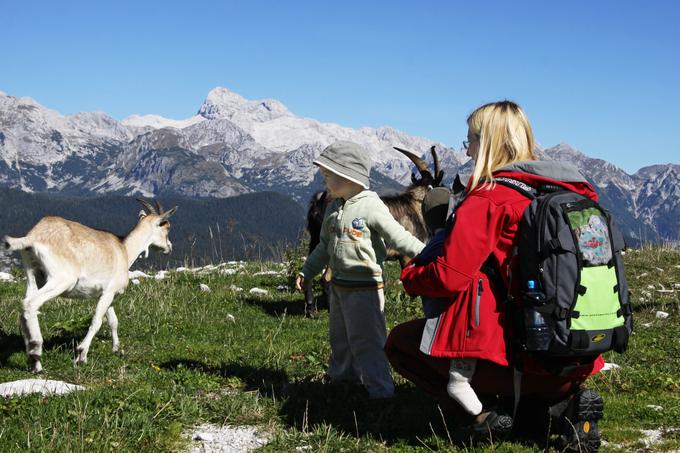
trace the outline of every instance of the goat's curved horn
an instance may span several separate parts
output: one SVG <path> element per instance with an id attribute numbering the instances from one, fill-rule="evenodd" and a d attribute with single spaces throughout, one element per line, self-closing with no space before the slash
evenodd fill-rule
<path id="1" fill-rule="evenodd" d="M 428 166 L 427 162 L 413 153 L 409 151 L 396 147 L 392 147 L 396 150 L 400 152 L 406 156 L 415 164 L 422 176 L 428 175 L 431 176 Z"/>
<path id="2" fill-rule="evenodd" d="M 158 214 L 156 210 L 150 203 L 145 200 L 139 198 L 135 199 L 142 204 L 148 211 L 151 214 Z"/>
<path id="3" fill-rule="evenodd" d="M 164 214 L 163 213 L 163 209 L 158 199 L 155 199 L 154 201 L 156 205 L 157 209 L 157 213 L 160 215 Z"/>
<path id="4" fill-rule="evenodd" d="M 393 146 L 394 150 L 395 149 L 407 157 L 413 162 L 420 173 L 420 176 L 424 177 L 428 177 L 432 178 L 432 174 L 427 166 L 427 162 L 414 154 L 410 151 Z"/>
<path id="5" fill-rule="evenodd" d="M 443 179 L 444 173 L 441 169 L 439 158 L 436 152 L 434 144 L 430 150 L 433 158 L 434 166 L 434 174 L 435 182 L 437 186 L 440 184 Z"/>
<path id="6" fill-rule="evenodd" d="M 166 220 L 171 216 L 174 214 L 178 207 L 176 206 L 171 209 L 161 214 L 161 218 L 164 220 Z"/>

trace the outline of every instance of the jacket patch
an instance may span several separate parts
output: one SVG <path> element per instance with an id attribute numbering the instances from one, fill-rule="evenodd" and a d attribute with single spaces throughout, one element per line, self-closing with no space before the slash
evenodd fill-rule
<path id="1" fill-rule="evenodd" d="M 360 230 L 364 228 L 365 226 L 365 222 L 363 218 L 359 217 L 352 220 L 352 227 L 355 229 Z"/>
<path id="2" fill-rule="evenodd" d="M 352 229 L 345 227 L 343 228 L 343 232 L 347 233 L 347 234 L 357 238 L 362 238 L 363 236 L 363 232 L 356 230 L 352 228 Z"/>

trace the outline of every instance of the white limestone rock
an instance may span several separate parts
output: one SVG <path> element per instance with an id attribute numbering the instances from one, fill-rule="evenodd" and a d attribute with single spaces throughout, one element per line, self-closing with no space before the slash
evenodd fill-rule
<path id="1" fill-rule="evenodd" d="M 57 395 L 66 394 L 75 391 L 85 390 L 85 387 L 60 381 L 44 379 L 25 379 L 0 384 L 0 396 L 6 397 L 15 396 L 20 396 L 37 393 L 44 395 Z"/>

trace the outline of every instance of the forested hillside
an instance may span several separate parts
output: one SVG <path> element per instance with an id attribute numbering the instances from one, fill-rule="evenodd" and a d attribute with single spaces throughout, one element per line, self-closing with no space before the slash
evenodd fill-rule
<path id="1" fill-rule="evenodd" d="M 173 254 L 167 257 L 161 257 L 157 254 L 151 255 L 147 264 L 157 266 L 189 264 L 198 265 L 207 262 L 236 259 L 277 258 L 286 245 L 296 243 L 304 228 L 304 208 L 287 196 L 272 192 L 265 192 L 220 199 L 194 199 L 168 196 L 160 200 L 165 209 L 178 205 L 178 211 L 171 219 L 171 240 L 173 244 Z M 77 221 L 94 228 L 107 230 L 122 236 L 134 228 L 141 206 L 133 197 L 109 196 L 89 198 L 27 193 L 14 189 L 0 188 L 0 235 L 23 236 L 42 216 L 55 215 Z"/>

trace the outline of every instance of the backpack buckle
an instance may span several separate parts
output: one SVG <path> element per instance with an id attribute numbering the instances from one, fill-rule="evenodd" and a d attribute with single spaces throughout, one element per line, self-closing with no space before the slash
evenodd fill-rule
<path id="1" fill-rule="evenodd" d="M 557 319 L 562 320 L 563 320 L 567 319 L 569 314 L 569 310 L 565 308 L 561 307 L 555 307 L 553 313 Z"/>
<path id="2" fill-rule="evenodd" d="M 546 245 L 548 249 L 551 253 L 561 248 L 561 244 L 558 238 L 554 238 L 549 241 L 548 241 Z"/>
<path id="3" fill-rule="evenodd" d="M 576 319 L 580 317 L 580 312 L 571 310 L 563 307 L 555 307 L 553 313 L 556 318 L 560 320 L 566 320 L 570 318 Z"/>
<path id="4" fill-rule="evenodd" d="M 632 315 L 633 311 L 632 305 L 629 303 L 625 303 L 627 304 L 623 304 L 619 310 L 617 310 L 617 317 L 624 316 L 628 316 Z"/>

